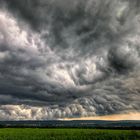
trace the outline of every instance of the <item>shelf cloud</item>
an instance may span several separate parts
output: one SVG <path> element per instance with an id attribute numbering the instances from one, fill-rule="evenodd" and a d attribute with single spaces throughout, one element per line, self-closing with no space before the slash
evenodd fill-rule
<path id="1" fill-rule="evenodd" d="M 19 120 L 32 119 L 36 120 L 45 119 L 74 118 L 116 114 L 134 112 L 140 112 L 140 27 L 140 0 L 58 0 L 11 0 L 0 0 L 0 120 Z"/>

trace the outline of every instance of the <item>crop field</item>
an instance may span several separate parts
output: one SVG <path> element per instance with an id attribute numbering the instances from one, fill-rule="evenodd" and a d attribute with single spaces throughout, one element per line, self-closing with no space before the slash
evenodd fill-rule
<path id="1" fill-rule="evenodd" d="M 68 129 L 70 128 L 65 129 L 61 129 L 57 128 L 53 129 L 48 129 L 30 128 L 2 128 L 4 129 L 0 129 L 0 140 L 140 140 L 140 131 L 138 130 L 106 130 L 88 129 Z"/>

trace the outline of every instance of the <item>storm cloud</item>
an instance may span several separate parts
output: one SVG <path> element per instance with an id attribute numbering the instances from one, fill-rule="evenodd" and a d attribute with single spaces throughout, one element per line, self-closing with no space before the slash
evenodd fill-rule
<path id="1" fill-rule="evenodd" d="M 84 117 L 113 114 L 132 112 L 140 112 L 140 27 L 140 0 L 58 0 L 0 0 L 0 120 L 6 120 L 39 119 L 50 119 Z"/>

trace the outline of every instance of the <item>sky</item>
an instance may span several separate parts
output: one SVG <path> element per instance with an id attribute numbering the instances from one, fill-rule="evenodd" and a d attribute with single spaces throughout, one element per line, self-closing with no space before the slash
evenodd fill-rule
<path id="1" fill-rule="evenodd" d="M 0 0 L 0 120 L 41 120 L 64 119 L 84 119 L 88 118 L 105 119 L 115 119 L 121 115 L 123 119 L 140 119 L 140 0 Z"/>

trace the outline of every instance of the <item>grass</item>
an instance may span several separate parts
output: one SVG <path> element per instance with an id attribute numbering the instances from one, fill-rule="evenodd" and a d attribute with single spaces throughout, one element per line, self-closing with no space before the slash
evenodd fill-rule
<path id="1" fill-rule="evenodd" d="M 56 129 L 45 129 L 33 128 L 35 129 L 29 128 L 3 128 L 5 129 L 0 129 L 0 140 L 140 140 L 140 131 L 128 130 L 105 130 L 87 129 Z"/>

